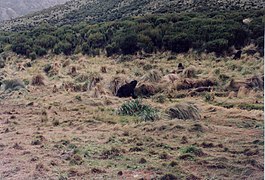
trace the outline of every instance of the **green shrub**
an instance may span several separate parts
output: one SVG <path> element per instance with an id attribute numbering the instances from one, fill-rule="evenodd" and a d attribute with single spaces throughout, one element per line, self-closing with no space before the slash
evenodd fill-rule
<path id="1" fill-rule="evenodd" d="M 192 42 L 192 38 L 190 37 L 185 33 L 181 33 L 171 37 L 170 35 L 169 39 L 170 38 L 167 43 L 168 49 L 172 51 L 173 52 L 179 53 L 186 52 L 191 48 Z"/>
<path id="2" fill-rule="evenodd" d="M 35 52 L 33 52 L 29 54 L 29 58 L 32 60 L 34 60 L 38 57 L 37 56 Z"/>
<path id="3" fill-rule="evenodd" d="M 138 42 L 139 48 L 143 50 L 144 52 L 148 53 L 152 53 L 154 50 L 154 45 L 150 37 L 140 34 L 138 37 Z"/>
<path id="4" fill-rule="evenodd" d="M 217 40 L 210 41 L 206 43 L 205 48 L 207 51 L 208 52 L 216 52 L 214 53 L 220 54 L 228 49 L 229 45 L 228 47 L 228 40 L 224 39 L 215 39 Z"/>
<path id="5" fill-rule="evenodd" d="M 107 57 L 112 56 L 114 54 L 118 53 L 119 51 L 119 49 L 115 43 L 111 44 L 106 46 L 106 53 Z"/>
<path id="6" fill-rule="evenodd" d="M 35 51 L 38 56 L 43 56 L 47 54 L 47 50 L 45 48 L 38 46 L 36 48 L 35 46 Z"/>
<path id="7" fill-rule="evenodd" d="M 89 55 L 91 52 L 91 50 L 88 43 L 83 43 L 81 47 L 83 55 L 84 54 Z"/>
<path id="8" fill-rule="evenodd" d="M 142 101 L 138 100 L 134 100 L 127 102 L 121 105 L 117 112 L 119 115 L 123 115 L 136 116 L 140 117 L 141 120 L 146 121 L 153 121 L 158 119 L 159 118 L 158 111 L 150 106 L 142 104 Z"/>
<path id="9" fill-rule="evenodd" d="M 13 32 L 0 32 L 0 52 L 7 47 L 11 45 L 11 49 L 18 54 L 29 56 L 30 52 L 35 52 L 39 56 L 45 55 L 45 53 L 40 53 L 35 49 L 43 48 L 41 52 L 46 52 L 50 51 L 58 54 L 63 53 L 67 55 L 80 52 L 87 54 L 91 54 L 91 50 L 95 49 L 106 50 L 107 57 L 118 53 L 126 54 L 134 54 L 138 51 L 142 51 L 149 53 L 160 51 L 170 51 L 178 53 L 186 52 L 191 48 L 198 52 L 214 52 L 218 55 L 222 55 L 230 47 L 234 46 L 239 49 L 250 43 L 255 43 L 258 47 L 260 54 L 264 54 L 264 30 L 262 21 L 263 13 L 257 10 L 248 10 L 245 12 L 240 11 L 222 12 L 208 12 L 202 13 L 198 12 L 188 13 L 174 13 L 168 14 L 164 13 L 157 15 L 146 15 L 139 17 L 132 17 L 110 22 L 104 22 L 92 25 L 88 22 L 83 22 L 75 26 L 65 25 L 52 26 L 46 24 L 23 31 Z M 252 18 L 251 23 L 247 25 L 242 23 L 242 19 L 247 17 Z M 79 16 L 76 17 L 73 21 L 77 20 Z M 80 13 L 90 13 L 81 11 Z M 26 27 L 21 29 L 28 29 Z"/>
<path id="10" fill-rule="evenodd" d="M 119 46 L 123 54 L 127 55 L 128 54 L 133 54 L 138 50 L 137 41 L 137 35 L 134 33 L 130 33 L 128 34 L 123 37 L 122 36 L 119 44 Z"/>
<path id="11" fill-rule="evenodd" d="M 90 34 L 88 38 L 89 39 L 89 43 L 91 48 L 102 48 L 104 45 L 105 41 L 105 37 L 102 33 L 98 32 L 92 34 Z"/>
<path id="12" fill-rule="evenodd" d="M 36 41 L 36 45 L 37 45 L 41 47 L 48 49 L 49 48 L 53 48 L 56 43 L 57 39 L 56 41 L 56 37 L 49 35 L 43 35 L 43 36 L 37 39 Z"/>
<path id="13" fill-rule="evenodd" d="M 194 146 L 186 146 L 188 147 L 184 147 L 180 149 L 180 152 L 183 154 L 187 154 L 188 153 L 193 154 L 197 156 L 200 156 L 204 154 L 201 149 Z"/>
<path id="14" fill-rule="evenodd" d="M 65 53 L 63 54 L 68 55 L 72 54 L 73 49 L 72 48 L 72 44 L 66 41 L 62 41 L 55 45 L 54 49 L 54 53 L 57 54 Z"/>

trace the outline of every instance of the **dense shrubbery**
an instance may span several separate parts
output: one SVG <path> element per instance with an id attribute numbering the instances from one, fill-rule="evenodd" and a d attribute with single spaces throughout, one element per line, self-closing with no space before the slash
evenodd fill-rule
<path id="1" fill-rule="evenodd" d="M 96 55 L 103 52 L 108 56 L 115 54 L 133 54 L 139 51 L 149 53 L 153 53 L 159 51 L 171 51 L 177 53 L 187 52 L 191 48 L 200 52 L 205 51 L 210 52 L 214 52 L 220 55 L 232 46 L 240 48 L 250 43 L 256 44 L 262 53 L 263 51 L 263 40 L 264 36 L 262 18 L 263 14 L 258 11 L 253 11 L 249 12 L 212 12 L 207 14 L 193 13 L 183 13 L 156 15 L 150 15 L 139 17 L 134 17 L 116 21 L 103 23 L 92 25 L 83 22 L 74 26 L 67 25 L 56 28 L 46 24 L 41 25 L 41 26 L 30 31 L 15 33 L 0 33 L 0 53 L 7 45 L 11 44 L 11 49 L 18 54 L 24 55 L 34 60 L 37 56 L 42 56 L 50 52 L 57 54 L 63 53 L 67 55 L 81 52 L 88 55 Z M 254 18 L 250 24 L 245 24 L 241 21 L 245 18 Z"/>

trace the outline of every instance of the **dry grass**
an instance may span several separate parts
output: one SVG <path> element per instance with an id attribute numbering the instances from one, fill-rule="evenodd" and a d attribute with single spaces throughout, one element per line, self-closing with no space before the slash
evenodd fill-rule
<path id="1" fill-rule="evenodd" d="M 195 78 L 196 76 L 197 71 L 195 67 L 194 66 L 191 66 L 187 67 L 187 68 L 183 70 L 182 77 L 187 78 Z"/>
<path id="2" fill-rule="evenodd" d="M 135 94 L 136 92 L 137 96 L 144 97 L 149 97 L 156 94 L 158 91 L 157 86 L 156 88 L 153 84 L 149 83 L 140 83 L 136 89 L 135 87 Z"/>
<path id="3" fill-rule="evenodd" d="M 201 118 L 200 112 L 197 106 L 193 104 L 189 103 L 179 103 L 171 107 L 166 111 L 170 118 L 173 119 L 177 118 L 178 119 L 182 119 L 186 120 L 189 119 L 196 120 L 200 120 Z"/>
<path id="4" fill-rule="evenodd" d="M 128 82 L 126 77 L 124 76 L 115 76 L 117 77 L 113 77 L 109 84 L 109 88 L 112 94 L 115 95 L 116 95 L 119 88 L 123 85 Z"/>
<path id="5" fill-rule="evenodd" d="M 31 78 L 42 72 L 45 64 L 51 64 L 51 70 L 57 64 L 58 75 L 45 77 L 45 88 L 35 88 L 30 83 L 26 86 L 31 92 L 22 94 L 18 92 L 6 93 L 1 94 L 0 113 L 0 120 L 2 124 L 0 150 L 0 158 L 7 166 L 0 167 L 0 175 L 8 179 L 16 179 L 20 177 L 24 179 L 52 179 L 56 178 L 83 179 L 136 179 L 161 179 L 161 177 L 177 177 L 181 179 L 209 179 L 215 177 L 222 179 L 247 179 L 253 177 L 263 179 L 263 152 L 264 148 L 263 131 L 263 92 L 259 87 L 260 82 L 255 78 L 249 81 L 247 80 L 257 74 L 262 78 L 263 72 L 260 68 L 264 63 L 247 57 L 252 61 L 243 58 L 237 61 L 232 61 L 228 58 L 223 58 L 219 60 L 210 54 L 200 56 L 201 61 L 196 61 L 196 56 L 192 54 L 187 55 L 183 54 L 176 55 L 176 59 L 185 65 L 195 66 L 197 70 L 196 78 L 182 78 L 162 83 L 163 75 L 168 75 L 176 68 L 177 64 L 175 60 L 167 61 L 169 55 L 165 53 L 152 56 L 145 59 L 136 59 L 122 63 L 103 57 L 94 58 L 78 55 L 72 58 L 61 56 L 48 57 L 35 61 L 30 68 L 26 67 L 24 71 L 16 71 L 16 62 L 24 62 L 23 58 L 15 56 L 10 59 L 0 74 L 6 79 L 21 79 L 25 82 L 30 82 Z M 143 85 L 146 92 L 154 96 L 141 99 L 143 103 L 157 109 L 162 115 L 156 121 L 141 122 L 139 116 L 117 115 L 117 109 L 131 98 L 119 98 L 115 96 L 118 87 L 134 79 L 139 80 L 138 88 Z M 224 74 L 238 82 L 252 82 L 253 86 L 245 86 L 248 90 L 245 97 L 245 88 L 238 87 L 237 91 L 224 90 L 223 84 L 216 80 L 220 74 Z M 205 86 L 212 88 L 210 93 L 215 97 L 209 101 L 205 101 L 205 91 L 194 97 L 189 96 L 190 90 Z M 142 69 L 142 64 L 149 64 L 159 72 L 161 76 L 157 77 L 153 74 L 143 81 L 136 75 L 149 73 Z M 77 62 L 79 67 L 77 76 L 68 75 L 70 66 L 73 62 Z M 241 70 L 244 66 L 254 71 L 250 74 L 242 75 Z M 169 120 L 169 117 L 176 119 L 200 119 L 200 121 Z M 100 69 L 104 66 L 108 69 L 105 74 Z M 94 83 L 88 92 L 90 79 Z M 117 75 L 116 71 L 122 71 L 126 74 Z M 66 66 L 60 65 L 69 60 Z M 231 98 L 226 97 L 230 92 Z M 213 73 L 213 69 L 220 69 Z M 100 76 L 100 81 L 95 80 Z M 167 112 L 169 116 L 163 116 Z M 18 172 L 16 167 L 21 168 Z"/>
<path id="6" fill-rule="evenodd" d="M 93 88 L 104 79 L 103 78 L 99 73 L 91 73 L 89 77 L 89 81 L 88 90 L 92 90 L 92 88 Z"/>
<path id="7" fill-rule="evenodd" d="M 163 82 L 174 83 L 175 81 L 179 81 L 180 79 L 180 77 L 176 74 L 168 74 L 164 76 L 163 77 L 161 81 Z"/>
<path id="8" fill-rule="evenodd" d="M 150 70 L 149 72 L 145 74 L 142 78 L 142 81 L 150 82 L 154 83 L 158 83 L 162 78 L 162 73 L 160 71 L 156 70 Z"/>
<path id="9" fill-rule="evenodd" d="M 33 86 L 41 86 L 45 85 L 44 80 L 44 76 L 40 74 L 39 74 L 35 76 L 33 76 L 31 83 Z"/>

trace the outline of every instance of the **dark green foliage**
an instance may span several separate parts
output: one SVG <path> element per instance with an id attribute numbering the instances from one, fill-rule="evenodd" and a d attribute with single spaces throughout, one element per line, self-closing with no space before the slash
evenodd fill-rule
<path id="1" fill-rule="evenodd" d="M 49 35 L 45 35 L 36 40 L 36 45 L 40 46 L 41 47 L 49 49 L 47 48 L 53 48 L 56 43 L 57 39 L 56 41 L 56 37 Z"/>
<path id="2" fill-rule="evenodd" d="M 32 60 L 35 60 L 37 56 L 35 52 L 33 52 L 29 54 L 29 58 Z"/>
<path id="3" fill-rule="evenodd" d="M 170 35 L 171 36 L 165 36 L 164 41 L 166 49 L 171 50 L 173 52 L 179 53 L 186 52 L 191 48 L 192 40 L 191 36 L 190 38 L 186 33 L 181 33 L 174 36 Z"/>
<path id="4" fill-rule="evenodd" d="M 47 50 L 45 48 L 38 46 L 35 48 L 35 52 L 32 52 L 39 56 L 43 56 L 47 54 Z"/>
<path id="5" fill-rule="evenodd" d="M 123 37 L 121 37 L 119 44 L 121 50 L 123 54 L 133 54 L 138 50 L 137 43 L 138 39 L 137 41 L 137 35 L 135 33 L 131 33 L 127 35 L 126 35 Z"/>
<path id="6" fill-rule="evenodd" d="M 215 52 L 219 54 L 220 54 L 224 51 L 228 49 L 229 45 L 228 47 L 228 40 L 224 39 L 218 39 L 211 41 L 207 42 L 205 48 L 207 51 L 208 52 Z"/>
<path id="7" fill-rule="evenodd" d="M 158 111 L 150 106 L 149 105 L 145 105 L 139 100 L 133 100 L 128 102 L 127 102 L 122 105 L 118 110 L 118 114 L 121 115 L 137 116 L 141 118 L 142 120 L 147 121 L 152 121 L 157 120 L 159 116 L 158 115 Z"/>
<path id="8" fill-rule="evenodd" d="M 4 50 L 2 46 L 0 44 L 0 55 L 3 51 L 4 53 Z"/>
<path id="9" fill-rule="evenodd" d="M 69 42 L 65 41 L 62 41 L 55 45 L 54 49 L 54 53 L 57 54 L 65 53 L 63 54 L 68 55 L 72 54 L 73 48 L 72 50 L 72 46 Z"/>
<path id="10" fill-rule="evenodd" d="M 82 53 L 85 54 L 89 55 L 91 52 L 90 48 L 88 44 L 89 43 L 83 43 L 82 46 Z"/>
<path id="11" fill-rule="evenodd" d="M 109 45 L 107 45 L 106 50 L 106 54 L 108 57 L 113 55 L 114 54 L 119 52 L 119 49 L 115 43 Z"/>
<path id="12" fill-rule="evenodd" d="M 18 54 L 24 55 L 29 57 L 30 54 L 35 52 L 37 56 L 42 56 L 50 52 L 57 54 L 63 53 L 66 55 L 82 52 L 84 54 L 95 56 L 102 52 L 106 52 L 107 57 L 116 54 L 134 54 L 138 51 L 146 53 L 155 53 L 158 51 L 171 51 L 175 53 L 186 53 L 189 49 L 193 49 L 199 52 L 207 51 L 208 52 L 214 52 L 218 55 L 223 55 L 230 47 L 235 46 L 237 50 L 252 42 L 258 46 L 258 50 L 262 55 L 264 51 L 264 45 L 263 41 L 264 35 L 264 25 L 262 21 L 263 12 L 253 10 L 249 10 L 245 12 L 239 11 L 220 12 L 198 13 L 185 13 L 157 14 L 121 19 L 114 21 L 95 24 L 90 24 L 86 22 L 81 22 L 78 24 L 53 27 L 47 23 L 28 31 L 20 32 L 0 32 L 0 53 L 9 44 L 11 44 L 11 49 Z M 246 18 L 251 18 L 253 19 L 248 25 L 241 22 Z M 117 15 L 117 18 L 122 15 Z"/>

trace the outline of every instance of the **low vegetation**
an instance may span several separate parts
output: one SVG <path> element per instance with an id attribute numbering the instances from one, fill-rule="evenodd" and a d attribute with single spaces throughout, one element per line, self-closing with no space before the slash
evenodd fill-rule
<path id="1" fill-rule="evenodd" d="M 196 120 L 200 120 L 201 118 L 201 116 L 198 107 L 196 105 L 189 103 L 179 103 L 174 106 L 169 108 L 167 111 L 167 113 L 171 119 L 175 119 L 175 118 L 179 119 L 183 119 L 185 120 L 189 119 Z"/>
<path id="2" fill-rule="evenodd" d="M 153 121 L 158 119 L 159 118 L 158 111 L 154 108 L 148 105 L 143 104 L 141 100 L 134 100 L 127 102 L 121 105 L 117 112 L 119 115 L 123 115 L 136 116 L 140 118 L 141 120 L 146 121 Z"/>

